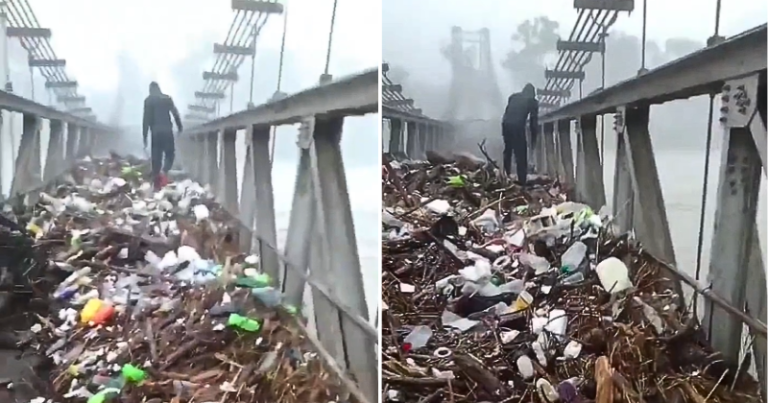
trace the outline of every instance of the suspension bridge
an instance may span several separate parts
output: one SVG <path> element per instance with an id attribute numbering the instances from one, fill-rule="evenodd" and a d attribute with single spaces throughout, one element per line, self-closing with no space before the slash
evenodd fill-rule
<path id="1" fill-rule="evenodd" d="M 633 231 L 646 249 L 673 267 L 670 277 L 678 279 L 680 292 L 695 295 L 692 303 L 713 346 L 731 364 L 744 361 L 743 339 L 752 340 L 751 349 L 759 379 L 765 379 L 766 351 L 766 294 L 765 271 L 756 217 L 761 178 L 766 174 L 766 24 L 727 38 L 720 35 L 720 0 L 714 31 L 704 48 L 660 66 L 648 69 L 645 54 L 647 7 L 644 0 L 641 14 L 630 18 L 643 18 L 643 52 L 636 76 L 607 87 L 605 83 L 605 40 L 613 24 L 635 10 L 635 1 L 574 0 L 577 20 L 569 36 L 550 45 L 559 55 L 554 67 L 541 72 L 547 82 L 536 91 L 540 103 L 538 144 L 529 147 L 537 173 L 556 177 L 573 188 L 571 198 L 597 208 L 610 205 L 622 232 Z M 487 28 L 472 32 L 455 26 L 450 32 L 450 44 L 443 52 L 452 66 L 452 79 L 447 93 L 448 105 L 443 118 L 428 117 L 418 107 L 418 101 L 408 97 L 408 89 L 388 78 L 389 65 L 384 65 L 382 112 L 386 153 L 405 158 L 424 159 L 427 151 L 475 150 L 477 132 L 488 133 L 488 141 L 500 141 L 500 121 L 504 106 L 494 71 Z M 701 208 L 696 266 L 678 268 L 649 126 L 652 106 L 702 95 L 710 97 L 709 108 L 701 114 L 707 119 L 705 167 L 701 198 Z M 714 201 L 707 197 L 713 137 L 722 142 L 717 189 Z M 604 180 L 606 135 L 616 139 L 613 193 L 607 195 Z M 600 57 L 602 68 L 601 87 L 589 94 L 584 94 L 585 68 L 595 55 Z M 701 276 L 703 235 L 707 219 L 713 227 L 708 277 Z M 705 220 L 706 204 L 715 202 L 716 212 Z M 724 133 L 719 139 L 712 131 L 719 123 Z M 704 307 L 696 307 L 701 294 Z"/>
<path id="2" fill-rule="evenodd" d="M 377 113 L 379 102 L 378 67 L 347 77 L 334 78 L 329 70 L 337 1 L 329 22 L 328 37 L 326 63 L 317 86 L 290 95 L 281 91 L 288 8 L 277 1 L 231 0 L 233 18 L 223 42 L 213 44 L 214 62 L 210 70 L 201 72 L 203 83 L 184 116 L 185 130 L 177 139 L 177 164 L 189 177 L 211 188 L 221 204 L 242 223 L 241 247 L 259 253 L 264 271 L 279 282 L 287 303 L 304 307 L 308 322 L 306 332 L 330 369 L 343 380 L 356 401 L 370 402 L 378 400 L 378 359 L 376 348 L 378 333 L 368 312 L 340 144 L 345 118 Z M 104 155 L 126 134 L 113 122 L 103 123 L 94 115 L 76 81 L 66 73 L 67 61 L 56 54 L 50 42 L 53 29 L 41 26 L 27 0 L 3 1 L 2 30 L 4 91 L 0 91 L 0 108 L 2 112 L 2 159 L 15 162 L 0 172 L 12 185 L 0 188 L 4 200 L 19 195 L 34 195 L 46 184 L 65 174 L 78 159 L 90 155 Z M 276 127 L 293 125 L 300 155 L 285 249 L 278 249 L 272 171 Z M 256 52 L 261 30 L 269 19 L 283 18 L 283 37 L 276 91 L 267 104 L 257 105 L 253 98 Z M 30 72 L 38 72 L 45 79 L 45 87 L 51 96 L 49 106 L 33 101 L 34 94 L 17 94 L 11 81 L 7 43 L 18 40 L 27 52 Z M 240 81 L 244 63 L 250 59 L 251 94 L 247 108 L 222 117 L 221 108 L 229 93 L 230 109 L 234 111 L 232 89 Z M 242 178 L 238 178 L 238 166 L 244 166 Z M 20 135 L 15 131 L 20 119 Z"/>

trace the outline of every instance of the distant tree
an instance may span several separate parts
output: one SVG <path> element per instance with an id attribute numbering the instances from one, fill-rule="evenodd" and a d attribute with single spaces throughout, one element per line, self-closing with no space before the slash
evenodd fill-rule
<path id="1" fill-rule="evenodd" d="M 531 20 L 527 20 L 520 24 L 511 38 L 513 44 L 516 49 L 511 50 L 502 63 L 502 67 L 510 72 L 513 83 L 517 87 L 529 82 L 538 85 L 544 84 L 544 71 L 547 58 L 555 54 L 556 50 L 556 43 L 559 38 L 558 32 L 559 28 L 559 23 L 541 15 Z"/>

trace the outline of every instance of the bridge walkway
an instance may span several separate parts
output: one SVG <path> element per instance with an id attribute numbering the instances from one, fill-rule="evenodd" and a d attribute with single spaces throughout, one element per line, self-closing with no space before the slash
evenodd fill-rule
<path id="1" fill-rule="evenodd" d="M 378 113 L 379 81 L 377 67 L 335 80 L 326 67 L 318 85 L 289 96 L 278 88 L 272 100 L 260 106 L 250 102 L 246 110 L 216 118 L 224 91 L 237 82 L 237 69 L 247 60 L 255 57 L 255 45 L 261 24 L 271 15 L 283 14 L 283 5 L 274 1 L 233 1 L 233 26 L 239 34 L 230 34 L 222 44 L 214 44 L 215 63 L 212 70 L 203 72 L 204 87 L 194 95 L 198 103 L 189 107 L 184 132 L 177 137 L 177 166 L 188 176 L 211 189 L 222 206 L 241 222 L 241 250 L 260 254 L 263 270 L 277 281 L 286 303 L 302 307 L 308 324 L 304 330 L 330 369 L 343 379 L 355 401 L 368 402 L 378 401 L 378 332 L 365 291 L 340 141 L 346 118 Z M 121 144 L 128 134 L 113 124 L 100 123 L 77 92 L 78 83 L 66 75 L 65 62 L 56 56 L 48 41 L 52 30 L 41 27 L 37 20 L 21 18 L 26 13 L 35 16 L 26 0 L 9 0 L 4 29 L 5 35 L 0 44 L 7 48 L 8 41 L 18 39 L 24 44 L 43 44 L 28 47 L 30 67 L 39 68 L 46 80 L 46 87 L 56 98 L 56 107 L 43 105 L 14 93 L 10 83 L 0 93 L 2 123 L 0 149 L 0 197 L 4 200 L 21 196 L 33 202 L 42 187 L 69 172 L 78 158 L 103 155 Z M 278 244 L 272 161 L 276 136 L 288 136 L 292 126 L 299 156 L 285 247 Z M 10 67 L 6 62 L 0 75 L 9 77 Z M 373 139 L 376 133 L 361 134 Z"/>
<path id="2" fill-rule="evenodd" d="M 621 232 L 632 231 L 649 252 L 669 265 L 671 277 L 677 280 L 680 293 L 690 297 L 701 307 L 697 313 L 714 348 L 729 362 L 740 363 L 748 353 L 752 356 L 759 379 L 765 379 L 766 355 L 766 273 L 757 224 L 758 194 L 766 169 L 766 24 L 728 38 L 713 38 L 705 48 L 653 69 L 640 70 L 639 75 L 563 105 L 547 104 L 540 114 L 539 143 L 529 148 L 537 173 L 555 177 L 572 188 L 571 199 L 597 208 L 609 205 Z M 649 127 L 652 106 L 675 100 L 708 94 L 715 100 L 714 125 L 722 128 L 722 146 L 714 214 L 708 278 L 696 278 L 691 267 L 678 267 Z M 424 159 L 428 150 L 455 151 L 465 122 L 435 120 L 402 106 L 415 104 L 403 95 L 403 86 L 384 82 L 384 89 L 394 93 L 383 99 L 384 151 L 403 158 Z M 607 194 L 603 175 L 605 164 L 599 136 L 599 121 L 609 126 L 613 120 L 613 133 L 618 145 L 612 194 Z M 575 81 L 583 78 L 583 66 L 579 65 L 563 75 Z M 553 94 L 565 92 L 548 85 L 545 98 L 551 101 Z M 744 351 L 742 344 L 745 339 L 751 341 L 751 351 Z"/>

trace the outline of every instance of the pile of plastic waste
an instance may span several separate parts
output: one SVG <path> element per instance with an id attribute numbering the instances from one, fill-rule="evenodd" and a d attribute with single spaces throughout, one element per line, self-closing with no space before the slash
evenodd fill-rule
<path id="1" fill-rule="evenodd" d="M 7 247 L 13 238 L 25 252 L 15 255 L 8 267 L 18 279 L 5 280 L 8 315 L 25 316 L 25 321 L 4 321 L 4 332 L 14 334 L 18 349 L 31 359 L 37 377 L 5 382 L 12 400 L 26 390 L 26 401 L 41 402 L 277 402 L 325 402 L 338 399 L 340 389 L 306 341 L 297 324 L 296 308 L 281 303 L 281 293 L 272 287 L 272 279 L 259 269 L 259 256 L 239 253 L 240 225 L 216 204 L 208 191 L 190 180 L 180 179 L 155 193 L 146 179 L 147 166 L 140 161 L 113 156 L 107 160 L 84 160 L 63 182 L 13 210 L 6 207 L 0 240 Z M 9 329 L 24 322 L 26 327 Z"/>
<path id="2" fill-rule="evenodd" d="M 759 385 L 743 370 L 724 364 L 708 346 L 696 322 L 686 314 L 686 304 L 675 292 L 676 286 L 662 264 L 638 248 L 629 234 L 613 235 L 608 214 L 593 211 L 589 206 L 568 201 L 555 182 L 536 177 L 526 189 L 501 179 L 495 170 L 465 157 L 439 163 L 385 162 L 383 169 L 383 352 L 382 363 L 384 398 L 391 402 L 620 402 L 760 402 Z"/>

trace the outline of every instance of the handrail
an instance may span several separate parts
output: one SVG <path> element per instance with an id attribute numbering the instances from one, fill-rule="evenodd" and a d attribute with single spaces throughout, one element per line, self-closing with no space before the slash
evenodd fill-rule
<path id="1" fill-rule="evenodd" d="M 320 344 L 316 346 L 322 357 L 333 358 L 328 367 L 349 386 L 347 370 L 359 384 L 349 391 L 360 401 L 376 401 L 378 393 L 378 359 L 375 353 L 379 333 L 369 320 L 356 241 L 340 146 L 341 131 L 346 117 L 376 113 L 379 109 L 379 69 L 369 69 L 360 73 L 323 84 L 264 104 L 186 129 L 179 139 L 179 159 L 184 170 L 190 177 L 211 188 L 223 207 L 242 224 L 239 246 L 259 254 L 262 270 L 276 281 L 286 304 L 300 306 L 306 285 L 310 286 L 315 323 Z M 278 249 L 270 148 L 271 134 L 277 126 L 301 123 L 297 143 L 300 157 L 284 251 Z M 242 178 L 238 178 L 237 138 L 245 134 L 245 158 Z"/>
<path id="2" fill-rule="evenodd" d="M 545 114 L 538 119 L 542 123 L 548 123 L 567 118 L 616 112 L 617 107 L 639 104 L 657 104 L 678 99 L 683 99 L 699 95 L 717 93 L 725 81 L 765 70 L 768 53 L 765 46 L 768 25 L 764 24 L 733 37 L 719 44 L 705 48 L 682 57 L 649 71 L 643 75 L 629 79 L 568 104 Z"/>
<path id="3" fill-rule="evenodd" d="M 249 125 L 278 125 L 298 123 L 308 116 L 317 115 L 333 116 L 338 115 L 361 115 L 377 112 L 379 95 L 378 90 L 378 69 L 374 68 L 299 92 L 282 99 L 265 103 L 254 108 L 235 113 L 185 130 L 186 134 L 194 135 L 224 129 L 242 129 Z"/>
<path id="4" fill-rule="evenodd" d="M 382 118 L 390 119 L 394 118 L 420 123 L 430 124 L 449 127 L 450 123 L 428 117 L 423 115 L 401 110 L 397 108 L 385 105 L 382 105 Z"/>
<path id="5" fill-rule="evenodd" d="M 40 104 L 36 102 L 12 93 L 4 91 L 0 91 L 0 108 L 11 111 L 21 113 L 31 114 L 41 118 L 53 120 L 58 120 L 69 123 L 77 124 L 78 126 L 101 131 L 113 132 L 115 129 L 101 123 L 68 113 Z"/>

